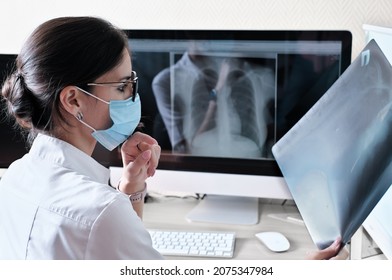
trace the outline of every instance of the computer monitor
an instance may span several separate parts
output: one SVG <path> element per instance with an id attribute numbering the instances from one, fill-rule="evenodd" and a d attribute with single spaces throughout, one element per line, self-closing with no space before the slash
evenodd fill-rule
<path id="1" fill-rule="evenodd" d="M 294 125 L 326 91 L 350 64 L 352 37 L 349 31 L 255 31 L 233 30 L 126 30 L 132 55 L 132 64 L 139 77 L 139 93 L 141 98 L 144 131 L 157 139 L 162 148 L 162 155 L 156 175 L 149 179 L 149 189 L 159 191 L 190 192 L 208 195 L 200 204 L 206 207 L 193 211 L 188 218 L 194 221 L 208 219 L 213 222 L 253 224 L 258 221 L 257 198 L 292 199 L 281 173 L 271 153 L 271 146 Z M 119 170 L 112 168 L 114 183 L 118 178 Z M 110 167 L 115 162 L 107 162 Z"/>
<path id="2" fill-rule="evenodd" d="M 143 131 L 157 139 L 163 150 L 158 168 L 154 177 L 147 179 L 150 191 L 207 194 L 200 204 L 208 207 L 197 210 L 189 216 L 191 220 L 205 220 L 204 214 L 214 222 L 255 224 L 258 219 L 258 198 L 291 199 L 291 195 L 271 152 L 272 145 L 296 123 L 345 70 L 351 62 L 352 37 L 349 31 L 334 30 L 292 31 L 198 30 L 125 30 L 129 38 L 129 45 L 132 55 L 132 65 L 139 77 L 139 93 L 142 101 Z M 121 172 L 121 158 L 118 151 L 108 152 L 98 144 L 93 157 L 112 170 L 111 181 L 115 186 Z M 18 151 L 25 152 L 24 144 L 15 146 L 15 141 L 9 141 L 1 152 L 2 166 L 7 167 Z M 0 128 L 0 134 L 9 133 L 9 124 Z M 6 160 L 3 154 L 15 154 Z"/>

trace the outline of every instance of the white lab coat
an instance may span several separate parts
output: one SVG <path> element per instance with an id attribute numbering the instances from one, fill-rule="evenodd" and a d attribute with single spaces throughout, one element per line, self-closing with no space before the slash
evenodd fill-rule
<path id="1" fill-rule="evenodd" d="M 88 155 L 71 145 L 58 139 L 40 134 L 35 140 L 29 153 L 12 164 L 0 180 L 0 259 L 162 259 L 161 255 L 152 248 L 150 236 L 137 215 L 126 195 L 119 192 L 108 185 L 109 177 L 109 170 L 102 166 Z"/>

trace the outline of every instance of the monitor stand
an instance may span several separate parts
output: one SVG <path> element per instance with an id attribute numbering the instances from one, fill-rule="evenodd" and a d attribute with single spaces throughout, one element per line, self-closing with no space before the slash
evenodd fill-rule
<path id="1" fill-rule="evenodd" d="M 211 195 L 207 195 L 187 216 L 187 220 L 193 222 L 204 222 L 228 224 L 243 225 L 253 225 L 258 223 L 259 217 L 259 199 L 255 197 L 241 197 L 231 196 Z"/>

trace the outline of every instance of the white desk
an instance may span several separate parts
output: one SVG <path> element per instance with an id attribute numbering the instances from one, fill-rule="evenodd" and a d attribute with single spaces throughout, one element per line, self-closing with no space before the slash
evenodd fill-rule
<path id="1" fill-rule="evenodd" d="M 188 230 L 193 231 L 201 230 L 208 231 L 232 231 L 236 232 L 236 245 L 234 255 L 235 259 L 304 259 L 307 251 L 316 250 L 316 247 L 312 241 L 303 223 L 287 220 L 281 220 L 273 215 L 285 214 L 298 213 L 297 209 L 292 205 L 282 206 L 276 203 L 263 203 L 264 201 L 260 199 L 259 209 L 260 217 L 259 223 L 255 225 L 231 225 L 191 222 L 186 221 L 186 215 L 199 202 L 194 198 L 176 198 L 170 197 L 154 198 L 145 204 L 143 218 L 146 228 L 153 229 Z M 282 233 L 289 239 L 291 246 L 287 252 L 279 253 L 274 253 L 269 250 L 254 237 L 255 233 L 263 231 L 278 231 Z M 182 257 L 167 257 L 167 259 L 179 259 Z M 183 259 L 192 259 L 189 256 Z"/>

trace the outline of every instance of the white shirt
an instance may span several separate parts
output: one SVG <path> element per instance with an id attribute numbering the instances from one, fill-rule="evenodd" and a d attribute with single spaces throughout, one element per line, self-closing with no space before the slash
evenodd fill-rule
<path id="1" fill-rule="evenodd" d="M 109 176 L 109 170 L 102 166 L 88 155 L 71 145 L 61 140 L 44 135 L 38 135 L 29 153 L 22 158 L 14 162 L 5 173 L 0 181 L 0 259 L 162 259 L 161 255 L 152 248 L 150 235 L 145 229 L 140 219 L 134 210 L 127 196 L 108 186 Z"/>

